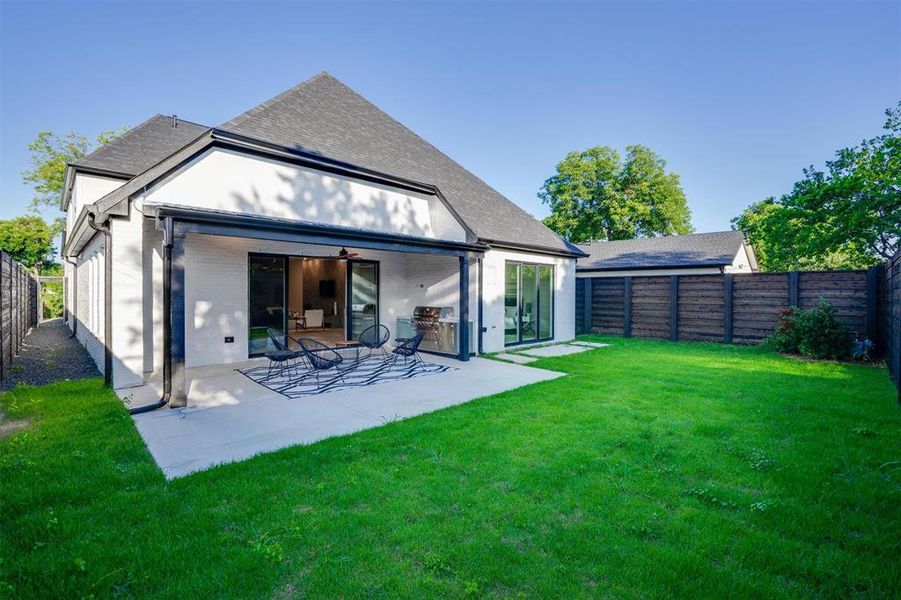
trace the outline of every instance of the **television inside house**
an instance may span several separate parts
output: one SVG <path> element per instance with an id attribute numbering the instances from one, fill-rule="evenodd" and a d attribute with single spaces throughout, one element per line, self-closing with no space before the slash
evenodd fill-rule
<path id="1" fill-rule="evenodd" d="M 319 280 L 319 296 L 322 298 L 336 298 L 336 281 L 332 279 L 327 280 Z"/>

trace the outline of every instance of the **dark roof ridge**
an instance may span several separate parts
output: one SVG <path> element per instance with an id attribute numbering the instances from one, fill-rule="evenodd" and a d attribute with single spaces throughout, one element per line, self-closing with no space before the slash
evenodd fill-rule
<path id="1" fill-rule="evenodd" d="M 323 70 L 276 95 L 247 110 L 228 121 L 218 126 L 218 128 L 227 129 L 240 126 L 245 121 L 254 116 L 261 114 L 272 106 L 304 87 L 322 78 L 329 78 L 341 84 L 341 82 Z"/>

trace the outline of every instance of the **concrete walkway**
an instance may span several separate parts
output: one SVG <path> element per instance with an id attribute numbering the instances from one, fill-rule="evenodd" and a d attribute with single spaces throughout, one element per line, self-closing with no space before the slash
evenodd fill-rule
<path id="1" fill-rule="evenodd" d="M 560 377 L 563 373 L 478 358 L 462 363 L 452 359 L 428 355 L 425 360 L 456 367 L 450 371 L 301 398 L 290 399 L 255 383 L 234 369 L 260 364 L 260 360 L 225 366 L 201 367 L 187 370 L 189 407 L 181 409 L 165 408 L 132 417 L 137 428 L 158 465 L 168 478 L 178 477 L 222 463 L 237 461 L 292 445 L 304 444 L 379 426 L 527 385 Z M 133 407 L 153 402 L 161 395 L 160 381 L 140 387 L 118 391 Z"/>
<path id="2" fill-rule="evenodd" d="M 59 381 L 81 379 L 100 375 L 95 364 L 83 346 L 74 338 L 70 337 L 71 332 L 61 319 L 53 319 L 44 322 L 31 330 L 24 340 L 20 354 L 14 358 L 6 377 L 0 384 L 0 390 L 10 389 L 19 383 L 31 385 L 42 385 Z"/>

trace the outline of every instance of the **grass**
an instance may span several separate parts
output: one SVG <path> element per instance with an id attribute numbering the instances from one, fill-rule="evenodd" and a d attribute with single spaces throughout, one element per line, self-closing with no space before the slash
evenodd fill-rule
<path id="1" fill-rule="evenodd" d="M 0 398 L 9 418 L 32 418 L 30 426 L 0 441 L 2 594 L 18 597 L 261 597 L 324 596 L 491 597 L 834 596 L 899 597 L 901 573 L 896 567 L 901 533 L 901 416 L 884 369 L 793 360 L 752 348 L 610 339 L 611 347 L 532 364 L 568 372 L 568 376 L 358 434 L 276 452 L 166 483 L 118 400 L 95 380 L 16 389 Z"/>

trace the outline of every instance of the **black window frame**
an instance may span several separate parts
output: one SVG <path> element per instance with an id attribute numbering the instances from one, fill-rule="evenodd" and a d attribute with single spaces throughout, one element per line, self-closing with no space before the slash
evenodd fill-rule
<path id="1" fill-rule="evenodd" d="M 506 342 L 506 331 L 504 331 L 504 347 L 510 347 L 529 344 L 543 343 L 554 340 L 555 336 L 556 321 L 555 316 L 556 292 L 556 265 L 552 264 L 515 260 L 504 260 L 504 306 L 506 306 L 506 276 L 508 264 L 519 265 L 517 287 L 518 292 L 517 303 L 517 341 L 511 342 Z M 523 328 L 522 324 L 524 300 L 523 285 L 523 266 L 534 266 L 536 270 L 534 294 L 536 322 L 536 335 L 534 339 L 523 340 L 522 332 Z M 541 304 L 540 291 L 541 271 L 542 267 L 550 269 L 551 275 L 550 314 L 551 318 L 550 337 L 540 338 L 540 326 Z"/>

